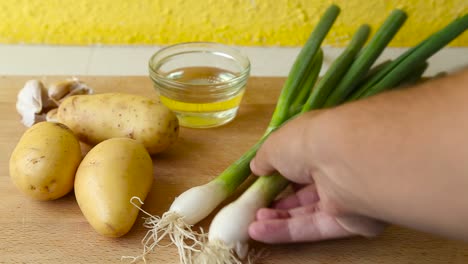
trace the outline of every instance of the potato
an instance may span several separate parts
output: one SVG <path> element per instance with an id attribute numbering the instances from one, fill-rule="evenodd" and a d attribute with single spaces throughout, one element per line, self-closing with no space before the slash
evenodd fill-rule
<path id="1" fill-rule="evenodd" d="M 81 160 L 81 148 L 78 140 L 69 128 L 60 123 L 40 122 L 28 129 L 23 135 L 12 153 L 9 164 L 10 176 L 15 185 L 24 193 L 38 200 L 52 200 L 63 196 L 70 192 L 73 188 L 75 173 Z"/>
<path id="2" fill-rule="evenodd" d="M 117 93 L 110 93 L 106 94 L 84 95 L 72 96 L 63 101 L 58 110 L 58 120 L 71 128 L 82 141 L 93 145 L 108 139 L 118 137 L 126 137 L 134 139 L 142 143 L 146 148 L 150 154 L 158 153 L 168 148 L 177 139 L 179 127 L 178 120 L 174 113 L 159 101 L 150 99 L 142 96 Z"/>
<path id="3" fill-rule="evenodd" d="M 81 163 L 77 171 L 75 182 L 75 195 L 79 206 L 86 219 L 97 232 L 105 236 L 112 237 L 118 237 L 127 233 L 133 225 L 137 217 L 139 210 L 130 203 L 130 199 L 134 196 L 138 197 L 143 201 L 146 197 L 151 187 L 153 181 L 152 168 L 152 160 L 142 144 L 134 140 L 126 138 L 113 138 L 100 143 L 90 150 Z"/>

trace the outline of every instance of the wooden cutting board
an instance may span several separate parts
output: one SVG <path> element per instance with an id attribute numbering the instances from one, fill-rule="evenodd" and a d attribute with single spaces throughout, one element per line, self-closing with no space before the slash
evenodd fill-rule
<path id="1" fill-rule="evenodd" d="M 8 171 L 9 157 L 20 137 L 25 130 L 15 109 L 16 95 L 27 79 L 37 78 L 49 81 L 61 79 L 65 77 L 23 77 L 1 76 L 0 81 L 0 198 L 0 263 L 120 263 L 121 255 L 138 255 L 142 249 L 140 242 L 146 231 L 142 224 L 141 217 L 126 236 L 116 239 L 105 238 L 97 234 L 86 221 L 81 212 L 72 193 L 56 201 L 42 202 L 32 200 L 19 192 L 11 182 Z M 182 128 L 178 142 L 166 152 L 154 157 L 154 176 L 156 180 L 143 209 L 153 214 L 160 215 L 166 210 L 177 195 L 190 187 L 204 183 L 213 178 L 257 141 L 267 125 L 283 82 L 284 78 L 251 78 L 238 117 L 231 123 L 219 128 L 200 130 Z M 317 243 L 309 243 L 290 245 L 256 245 L 268 249 L 269 255 L 262 263 L 440 263 L 468 263 L 468 244 L 447 240 L 430 235 L 398 227 L 390 227 L 384 234 L 375 239 L 355 238 Z M 98 93 L 116 91 L 155 96 L 151 83 L 147 77 L 82 77 Z M 173 246 L 159 249 L 148 257 L 149 263 L 178 263 L 178 257 Z M 206 228 L 209 223 L 209 219 L 200 224 Z"/>

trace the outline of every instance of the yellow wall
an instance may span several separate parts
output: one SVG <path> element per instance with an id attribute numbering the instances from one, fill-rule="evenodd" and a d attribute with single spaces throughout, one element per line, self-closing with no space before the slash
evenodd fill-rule
<path id="1" fill-rule="evenodd" d="M 339 0 L 333 1 L 315 0 L 157 0 L 0 0 L 0 43 L 67 44 L 79 45 L 98 44 L 168 44 L 187 41 L 215 41 L 229 44 L 257 46 L 262 45 L 297 46 L 302 45 L 323 11 L 332 1 L 342 7 L 342 12 L 327 40 L 327 44 L 340 46 L 345 44 L 358 25 L 365 22 L 376 28 L 393 8 L 404 8 L 410 16 L 404 27 L 390 45 L 395 46 L 410 46 L 441 27 L 456 17 L 468 13 L 468 0 Z M 451 45 L 460 46 L 468 46 L 468 35 L 466 32 Z"/>

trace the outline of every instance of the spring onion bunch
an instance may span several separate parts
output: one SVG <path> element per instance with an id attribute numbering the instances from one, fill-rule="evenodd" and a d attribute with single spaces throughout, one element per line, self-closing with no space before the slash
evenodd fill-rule
<path id="1" fill-rule="evenodd" d="M 344 102 L 364 98 L 404 84 L 412 82 L 420 78 L 427 66 L 426 60 L 433 54 L 465 31 L 468 27 L 468 15 L 457 19 L 446 27 L 425 40 L 396 59 L 371 70 L 369 69 L 383 50 L 400 28 L 406 18 L 406 14 L 400 10 L 396 10 L 390 15 L 364 49 L 360 50 L 369 33 L 365 25 L 360 28 L 347 48 L 333 64 L 322 79 L 318 82 L 303 106 L 301 113 L 314 109 L 335 106 Z M 261 176 L 235 201 L 229 204 L 220 211 L 212 221 L 206 243 L 201 253 L 195 259 L 196 263 L 210 264 L 219 263 L 227 264 L 238 263 L 248 255 L 248 227 L 255 219 L 255 215 L 258 209 L 268 206 L 289 183 L 285 178 L 277 173 L 269 176 Z"/>
<path id="2" fill-rule="evenodd" d="M 340 10 L 337 6 L 333 5 L 326 10 L 324 15 L 299 54 L 283 87 L 270 122 L 264 134 L 259 141 L 213 180 L 203 185 L 192 188 L 179 195 L 174 201 L 167 212 L 160 217 L 152 215 L 141 209 L 142 202 L 136 197 L 132 198 L 131 202 L 148 216 L 145 220 L 144 226 L 149 229 L 142 242 L 144 248 L 141 256 L 129 257 L 133 262 L 141 259 L 146 261 L 145 256 L 161 244 L 165 237 L 169 237 L 171 241 L 169 245 L 173 244 L 177 247 L 181 263 L 191 263 L 193 252 L 198 252 L 202 245 L 200 241 L 204 236 L 202 230 L 198 231 L 192 229 L 193 225 L 205 218 L 222 202 L 227 198 L 242 184 L 251 173 L 249 164 L 258 149 L 271 132 L 279 127 L 296 113 L 294 107 L 301 106 L 308 97 L 317 79 L 322 64 L 323 56 L 320 45 L 337 17 Z"/>

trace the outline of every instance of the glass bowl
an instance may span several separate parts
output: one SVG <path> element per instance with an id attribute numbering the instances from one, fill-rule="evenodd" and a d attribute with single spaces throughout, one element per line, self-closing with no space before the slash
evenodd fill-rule
<path id="1" fill-rule="evenodd" d="M 235 117 L 242 99 L 250 72 L 250 63 L 248 58 L 236 49 L 222 44 L 206 42 L 191 42 L 169 46 L 156 52 L 149 60 L 149 74 L 156 90 L 159 94 L 161 102 L 174 111 L 178 118 L 181 126 L 193 128 L 202 128 L 217 127 L 232 121 Z"/>

